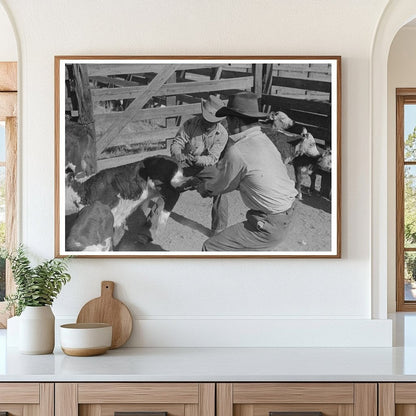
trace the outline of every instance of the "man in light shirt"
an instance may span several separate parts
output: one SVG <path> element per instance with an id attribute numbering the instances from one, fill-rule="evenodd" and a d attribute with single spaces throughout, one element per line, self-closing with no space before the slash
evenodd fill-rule
<path id="1" fill-rule="evenodd" d="M 258 102 L 255 93 L 243 92 L 230 97 L 227 107 L 223 107 L 216 112 L 217 117 L 226 116 L 230 135 L 224 155 L 218 164 L 216 174 L 199 184 L 198 191 L 202 196 L 220 195 L 238 189 L 244 203 L 249 209 L 246 215 L 246 221 L 234 225 L 227 228 L 222 232 L 206 240 L 203 245 L 202 251 L 266 251 L 273 250 L 286 236 L 293 216 L 295 199 L 297 194 L 293 181 L 289 178 L 286 167 L 282 161 L 280 153 L 272 142 L 262 131 L 257 121 L 268 115 L 258 111 Z"/>
<path id="2" fill-rule="evenodd" d="M 188 120 L 181 126 L 174 139 L 170 147 L 170 151 L 173 158 L 181 165 L 185 176 L 194 177 L 203 176 L 209 172 L 211 167 L 215 165 L 219 160 L 228 140 L 228 134 L 224 126 L 220 122 L 226 117 L 218 117 L 214 114 L 225 104 L 221 100 L 215 96 L 209 96 L 209 99 L 201 101 L 201 114 Z M 228 217 L 228 203 L 226 195 L 220 195 L 213 196 L 213 201 L 211 215 L 211 230 L 212 234 L 217 234 L 226 228 Z"/>

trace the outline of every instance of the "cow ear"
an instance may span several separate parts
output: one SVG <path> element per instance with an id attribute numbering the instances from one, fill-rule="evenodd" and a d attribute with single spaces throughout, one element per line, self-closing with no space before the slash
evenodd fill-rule
<path id="1" fill-rule="evenodd" d="M 305 153 L 305 140 L 300 140 L 297 144 L 294 149 L 295 157 L 302 155 Z"/>
<path id="2" fill-rule="evenodd" d="M 65 180 L 65 184 L 68 186 L 72 184 L 75 180 L 75 174 L 72 172 L 68 172 L 70 173 L 66 173 Z"/>
<path id="3" fill-rule="evenodd" d="M 144 159 L 143 158 L 141 170 L 141 176 L 146 179 L 150 177 L 153 177 L 155 168 L 155 158 L 153 157 L 149 157 Z"/>
<path id="4" fill-rule="evenodd" d="M 147 180 L 149 176 L 147 170 L 145 166 L 141 166 L 143 167 L 139 168 L 138 173 L 139 177 L 144 179 Z"/>

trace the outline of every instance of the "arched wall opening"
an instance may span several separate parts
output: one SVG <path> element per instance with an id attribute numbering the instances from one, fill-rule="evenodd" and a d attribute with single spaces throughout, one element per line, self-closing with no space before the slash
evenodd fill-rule
<path id="1" fill-rule="evenodd" d="M 385 319 L 388 312 L 395 312 L 395 149 L 395 103 L 394 91 L 396 87 L 389 82 L 389 53 L 394 40 L 400 29 L 416 17 L 416 5 L 413 0 L 399 0 L 388 4 L 381 18 L 375 35 L 372 52 L 371 73 L 371 114 L 372 118 L 371 129 L 372 149 L 371 153 L 372 189 L 372 225 L 372 246 L 371 250 L 372 258 L 372 316 L 376 319 Z"/>
<path id="2" fill-rule="evenodd" d="M 396 309 L 396 263 L 395 259 L 396 247 L 396 234 L 395 201 L 397 190 L 395 175 L 396 162 L 398 157 L 396 154 L 396 114 L 396 88 L 416 88 L 416 55 L 413 51 L 416 40 L 416 19 L 404 26 L 398 31 L 393 40 L 390 48 L 388 60 L 388 79 L 387 102 L 388 107 L 387 134 L 388 139 L 387 148 L 387 164 L 388 182 L 387 186 L 388 202 L 388 251 L 389 255 L 388 270 L 388 311 L 393 313 Z M 407 298 L 412 295 L 413 291 L 405 290 Z"/>

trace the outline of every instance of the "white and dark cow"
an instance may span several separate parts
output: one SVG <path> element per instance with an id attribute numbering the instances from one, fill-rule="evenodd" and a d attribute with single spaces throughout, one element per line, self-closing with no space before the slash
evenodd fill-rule
<path id="1" fill-rule="evenodd" d="M 273 112 L 272 110 L 268 116 L 268 120 L 266 121 L 272 122 L 272 128 L 276 130 L 282 130 L 284 131 L 289 129 L 294 126 L 295 122 L 285 113 L 281 111 Z"/>
<path id="2" fill-rule="evenodd" d="M 95 144 L 92 136 L 88 134 L 88 129 L 84 126 L 78 123 L 66 121 L 65 126 L 65 166 L 75 174 L 75 175 L 88 177 L 94 173 L 96 169 L 95 157 L 96 153 Z"/>
<path id="3" fill-rule="evenodd" d="M 66 251 L 111 251 L 113 242 L 112 241 L 114 229 L 114 218 L 110 208 L 99 201 L 90 204 L 81 209 L 74 222 L 70 228 L 68 236 L 66 238 Z"/>
<path id="4" fill-rule="evenodd" d="M 145 202 L 153 198 L 163 198 L 164 205 L 159 216 L 158 225 L 165 224 L 179 196 L 178 188 L 182 186 L 190 179 L 183 176 L 182 170 L 175 161 L 168 157 L 162 156 L 153 156 L 141 161 L 100 171 L 83 182 L 77 181 L 72 173 L 67 173 L 66 188 L 66 222 L 67 230 L 66 245 L 68 251 L 107 251 L 116 247 L 122 238 L 126 230 L 126 219 Z"/>
<path id="5" fill-rule="evenodd" d="M 309 193 L 313 192 L 315 189 L 315 185 L 316 173 L 318 169 L 322 169 L 320 165 L 326 165 L 328 170 L 328 162 L 330 165 L 330 152 L 322 156 L 317 147 L 314 137 L 304 128 L 299 138 L 292 142 L 293 148 L 293 154 L 285 159 L 286 164 L 290 163 L 293 165 L 295 174 L 295 186 L 298 192 L 298 198 L 302 201 L 302 195 L 301 184 L 304 177 L 306 175 L 310 176 L 311 182 Z"/>
<path id="6" fill-rule="evenodd" d="M 332 178 L 331 180 L 332 162 L 332 150 L 328 147 L 322 154 L 322 155 L 318 160 L 317 164 L 317 168 L 314 175 L 311 176 L 311 191 L 314 191 L 315 179 L 316 173 L 321 174 L 321 181 L 320 194 L 325 198 L 330 200 L 332 193 L 331 186 Z"/>
<path id="7" fill-rule="evenodd" d="M 332 168 L 332 150 L 328 147 L 322 154 L 321 158 L 319 159 L 317 164 L 320 170 L 324 171 L 325 172 L 331 172 Z"/>

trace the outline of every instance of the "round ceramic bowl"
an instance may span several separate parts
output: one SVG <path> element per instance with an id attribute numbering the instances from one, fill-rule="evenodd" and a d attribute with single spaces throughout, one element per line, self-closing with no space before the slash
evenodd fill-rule
<path id="1" fill-rule="evenodd" d="M 61 325 L 60 330 L 60 334 L 61 348 L 65 354 L 73 356 L 91 356 L 105 353 L 111 346 L 112 336 L 112 326 L 105 323 L 72 323 L 70 324 Z"/>

